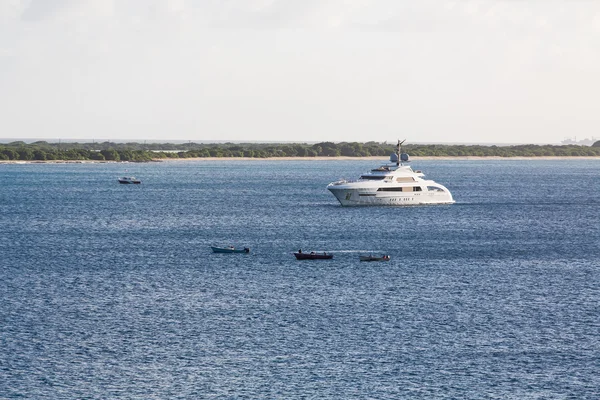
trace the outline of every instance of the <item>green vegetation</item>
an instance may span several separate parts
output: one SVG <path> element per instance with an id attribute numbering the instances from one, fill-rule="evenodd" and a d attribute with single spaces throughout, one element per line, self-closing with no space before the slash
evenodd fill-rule
<path id="1" fill-rule="evenodd" d="M 0 160 L 89 160 L 147 162 L 155 159 L 200 157 L 205 158 L 236 157 L 264 158 L 279 157 L 328 157 L 345 156 L 349 157 L 380 156 L 386 157 L 395 150 L 394 144 L 370 142 L 364 143 L 342 143 L 324 142 L 315 144 L 297 143 L 292 144 L 256 143 L 214 143 L 210 144 L 188 143 L 179 144 L 167 143 L 115 143 L 111 142 L 93 143 L 50 143 L 41 141 L 28 144 L 20 141 L 0 145 Z M 476 145 L 407 145 L 403 149 L 412 156 L 464 157 L 469 156 L 494 157 L 531 157 L 554 156 L 600 156 L 600 141 L 591 146 L 567 145 L 558 146 L 550 145 L 486 146 Z"/>

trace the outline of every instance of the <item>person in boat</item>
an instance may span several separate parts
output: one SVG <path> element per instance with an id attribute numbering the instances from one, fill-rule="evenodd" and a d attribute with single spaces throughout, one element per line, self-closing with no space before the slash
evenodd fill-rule
<path id="1" fill-rule="evenodd" d="M 314 251 L 309 254 L 313 255 L 315 254 L 315 253 Z"/>
<path id="2" fill-rule="evenodd" d="M 302 254 L 302 250 L 300 248 L 298 251 L 299 254 Z"/>

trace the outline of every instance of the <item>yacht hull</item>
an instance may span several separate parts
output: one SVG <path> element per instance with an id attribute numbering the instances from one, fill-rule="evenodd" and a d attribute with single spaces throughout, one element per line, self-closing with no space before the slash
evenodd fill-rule
<path id="1" fill-rule="evenodd" d="M 406 206 L 451 204 L 455 202 L 449 192 L 439 193 L 441 192 L 399 192 L 387 194 L 376 193 L 369 191 L 353 188 L 328 187 L 328 190 L 335 196 L 342 206 Z"/>

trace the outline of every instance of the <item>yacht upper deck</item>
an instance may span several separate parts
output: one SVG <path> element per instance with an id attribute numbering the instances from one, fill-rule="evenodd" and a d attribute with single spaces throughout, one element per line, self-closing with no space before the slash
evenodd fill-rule
<path id="1" fill-rule="evenodd" d="M 371 171 L 360 176 L 360 179 L 369 180 L 383 179 L 386 177 L 396 177 L 400 176 L 415 177 L 423 177 L 424 175 L 420 170 L 414 171 L 410 166 L 402 165 L 395 165 L 385 164 L 376 169 L 372 169 Z"/>

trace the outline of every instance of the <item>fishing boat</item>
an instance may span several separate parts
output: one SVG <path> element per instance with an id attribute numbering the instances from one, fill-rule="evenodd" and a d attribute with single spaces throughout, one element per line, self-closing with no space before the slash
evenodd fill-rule
<path id="1" fill-rule="evenodd" d="M 232 246 L 226 247 L 215 247 L 211 246 L 212 251 L 215 253 L 249 253 L 250 249 L 246 247 L 242 249 L 236 249 L 236 248 Z"/>
<path id="2" fill-rule="evenodd" d="M 333 255 L 331 254 L 327 254 L 326 252 L 320 253 L 313 252 L 307 253 L 305 253 L 300 250 L 299 251 L 294 253 L 295 256 L 297 260 L 305 260 L 326 259 L 333 259 Z"/>
<path id="3" fill-rule="evenodd" d="M 369 255 L 365 256 L 361 255 L 362 256 L 359 256 L 360 261 L 388 261 L 390 260 L 390 256 L 389 255 L 377 256 Z"/>
<path id="4" fill-rule="evenodd" d="M 134 177 L 119 177 L 118 180 L 120 184 L 141 184 L 141 181 L 138 179 Z"/>

